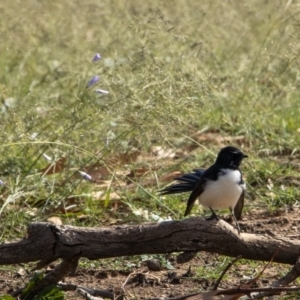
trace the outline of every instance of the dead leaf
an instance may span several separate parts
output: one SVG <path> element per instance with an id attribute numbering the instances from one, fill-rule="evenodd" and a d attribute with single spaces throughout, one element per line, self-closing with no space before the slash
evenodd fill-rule
<path id="1" fill-rule="evenodd" d="M 151 149 L 151 151 L 156 157 L 161 158 L 173 158 L 177 155 L 176 154 L 175 150 L 170 148 L 166 148 L 162 146 L 153 146 Z"/>
<path id="2" fill-rule="evenodd" d="M 100 162 L 96 162 L 95 164 L 83 167 L 82 170 L 86 173 L 92 178 L 94 182 L 98 182 L 103 179 L 109 177 L 107 176 L 112 174 L 111 173 L 107 167 L 102 163 Z M 82 177 L 79 173 L 78 176 Z"/>
<path id="3" fill-rule="evenodd" d="M 61 205 L 57 208 L 59 209 L 61 213 L 65 214 L 70 213 L 75 213 L 80 212 L 80 208 L 75 204 L 67 206 L 63 205 Z"/>
<path id="4" fill-rule="evenodd" d="M 25 209 L 25 211 L 24 212 L 30 216 L 35 217 L 37 214 L 37 208 L 35 207 L 30 208 Z"/>
<path id="5" fill-rule="evenodd" d="M 26 270 L 24 268 L 20 268 L 16 273 L 19 277 L 22 277 L 26 275 Z"/>
<path id="6" fill-rule="evenodd" d="M 44 211 L 44 215 L 53 215 L 58 213 L 62 213 L 64 214 L 70 212 L 79 212 L 80 210 L 78 204 L 79 203 L 82 201 L 84 201 L 84 198 L 80 196 L 77 196 L 73 195 L 64 199 L 64 203 L 62 204 L 60 204 L 54 207 L 48 206 Z M 46 199 L 42 200 L 45 201 L 45 200 Z"/>
<path id="7" fill-rule="evenodd" d="M 245 141 L 245 137 L 244 135 L 236 136 L 225 136 L 224 134 L 217 132 L 205 132 L 199 131 L 195 133 L 190 137 L 194 140 L 201 143 L 208 142 L 215 142 L 219 145 L 222 146 L 228 143 L 228 142 L 232 143 L 232 142 L 240 144 Z"/>
<path id="8" fill-rule="evenodd" d="M 55 225 L 63 225 L 62 221 L 59 217 L 55 216 L 51 217 L 50 216 L 47 220 L 47 222 L 49 222 Z"/>
<path id="9" fill-rule="evenodd" d="M 48 175 L 52 175 L 53 174 L 63 172 L 61 171 L 65 169 L 65 164 L 67 159 L 66 157 L 62 157 L 57 160 L 57 161 L 50 164 L 46 167 L 43 169 L 39 171 L 42 172 L 42 176 Z"/>
<path id="10" fill-rule="evenodd" d="M 103 189 L 109 188 L 108 187 L 113 185 L 113 184 L 112 180 L 99 180 L 97 183 L 97 187 Z"/>
<path id="11" fill-rule="evenodd" d="M 175 178 L 179 177 L 184 174 L 183 173 L 179 171 L 174 171 L 163 175 L 159 178 L 159 182 L 167 182 L 175 180 Z"/>
<path id="12" fill-rule="evenodd" d="M 95 200 L 101 200 L 105 201 L 107 196 L 107 191 L 96 191 L 91 194 L 92 199 Z M 121 199 L 121 196 L 118 194 L 114 192 L 111 192 L 109 195 L 109 201 L 117 201 Z"/>
<path id="13" fill-rule="evenodd" d="M 115 154 L 105 159 L 105 163 L 110 166 L 122 165 L 135 162 L 140 155 L 141 155 L 141 151 L 137 150 L 129 152 Z"/>
<path id="14" fill-rule="evenodd" d="M 136 168 L 131 170 L 130 173 L 128 173 L 125 175 L 127 180 L 126 181 L 127 185 L 128 184 L 132 183 L 132 180 L 135 179 L 139 178 L 144 175 L 151 170 L 147 167 L 142 167 L 140 168 Z"/>
<path id="15" fill-rule="evenodd" d="M 54 208 L 49 211 L 48 214 L 62 213 L 64 214 L 71 213 L 75 213 L 80 212 L 81 209 L 80 208 L 78 204 L 83 198 L 79 196 L 73 195 L 70 196 L 64 199 L 63 203 L 60 204 Z"/>
<path id="16" fill-rule="evenodd" d="M 79 196 L 73 195 L 70 196 L 66 198 L 65 197 L 64 204 L 65 206 L 69 205 L 68 206 L 76 204 L 80 202 L 80 200 L 84 199 L 83 198 Z"/>
<path id="17" fill-rule="evenodd" d="M 90 216 L 89 215 L 81 214 L 82 215 L 78 215 L 77 218 L 78 221 L 86 221 L 90 219 Z"/>
<path id="18" fill-rule="evenodd" d="M 97 191 L 92 193 L 91 196 L 95 201 L 100 201 L 100 205 L 106 207 L 112 208 L 112 212 L 114 212 L 122 210 L 123 214 L 125 212 L 132 212 L 132 208 L 131 208 L 130 204 L 127 203 L 122 201 L 122 197 L 118 194 L 117 193 L 106 190 L 107 191 Z"/>

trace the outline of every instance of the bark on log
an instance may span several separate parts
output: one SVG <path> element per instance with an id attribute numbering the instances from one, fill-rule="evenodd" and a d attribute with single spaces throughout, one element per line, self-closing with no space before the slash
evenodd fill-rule
<path id="1" fill-rule="evenodd" d="M 289 240 L 282 237 L 267 236 L 244 233 L 238 234 L 232 226 L 221 220 L 214 220 L 208 221 L 199 217 L 175 221 L 167 221 L 155 224 L 151 223 L 127 226 L 116 226 L 100 228 L 89 228 L 69 226 L 58 226 L 48 223 L 31 223 L 28 228 L 28 235 L 25 239 L 15 242 L 0 244 L 0 265 L 31 262 L 40 260 L 45 263 L 61 258 L 69 260 L 73 257 L 85 257 L 91 260 L 106 258 L 132 255 L 166 253 L 182 251 L 206 251 L 233 257 L 240 255 L 246 259 L 269 261 L 277 251 L 274 262 L 289 264 L 295 264 L 300 253 L 300 242 L 296 240 Z"/>

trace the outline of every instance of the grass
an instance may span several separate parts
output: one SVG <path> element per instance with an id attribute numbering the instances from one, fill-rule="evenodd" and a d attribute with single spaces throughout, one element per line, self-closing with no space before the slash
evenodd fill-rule
<path id="1" fill-rule="evenodd" d="M 222 144 L 230 143 L 243 149 L 250 157 L 242 168 L 248 183 L 248 197 L 247 207 L 264 206 L 271 210 L 295 204 L 300 195 L 298 187 L 299 175 L 300 110 L 299 9 L 298 3 L 280 1 L 264 2 L 254 0 L 238 2 L 189 1 L 138 3 L 131 1 L 73 1 L 68 3 L 27 0 L 23 3 L 2 1 L 0 5 L 1 24 L 0 65 L 1 128 L 0 133 L 0 176 L 5 185 L 1 189 L 1 242 L 23 236 L 27 225 L 34 221 L 43 221 L 52 216 L 59 216 L 65 224 L 95 226 L 117 223 L 133 223 L 153 220 L 152 212 L 157 218 L 182 218 L 185 204 L 180 197 L 159 198 L 156 191 L 168 182 L 161 180 L 163 174 L 173 171 L 186 171 L 210 165 Z M 67 158 L 65 168 L 56 174 L 43 176 L 41 171 L 50 163 L 43 158 L 46 153 L 53 161 L 63 157 Z M 89 169 L 95 162 L 105 169 L 95 171 L 97 183 L 91 184 L 78 175 L 78 170 Z M 121 159 L 121 155 L 139 150 L 140 158 Z M 100 81 L 93 87 L 87 87 L 87 82 L 95 75 L 100 75 Z M 97 51 L 103 58 L 95 64 L 90 61 Z M 95 93 L 96 87 L 109 91 L 108 95 Z M 142 175 L 130 177 L 125 175 L 139 170 Z M 104 192 L 102 198 L 96 197 L 94 192 Z M 159 146 L 162 150 L 160 154 L 155 154 Z M 171 157 L 175 152 L 177 159 Z"/>

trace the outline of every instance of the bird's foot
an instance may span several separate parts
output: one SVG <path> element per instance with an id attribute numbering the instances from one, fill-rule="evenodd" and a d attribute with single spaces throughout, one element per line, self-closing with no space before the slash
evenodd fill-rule
<path id="1" fill-rule="evenodd" d="M 215 212 L 211 207 L 208 208 L 211 210 L 212 214 L 210 217 L 206 218 L 206 220 L 213 220 L 214 219 L 219 220 L 219 218 Z"/>
<path id="2" fill-rule="evenodd" d="M 205 220 L 210 221 L 211 220 L 215 220 L 213 219 L 218 220 L 219 220 L 219 218 L 216 214 L 212 214 L 211 216 L 205 218 Z"/>

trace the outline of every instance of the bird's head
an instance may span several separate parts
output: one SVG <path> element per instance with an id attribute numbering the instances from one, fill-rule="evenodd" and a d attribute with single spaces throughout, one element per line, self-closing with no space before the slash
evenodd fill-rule
<path id="1" fill-rule="evenodd" d="M 242 152 L 242 151 L 235 147 L 231 146 L 227 146 L 223 148 L 222 148 L 219 153 L 217 157 L 216 162 L 218 164 L 220 164 L 225 167 L 232 168 L 238 168 L 240 165 L 243 159 L 249 157 Z"/>

